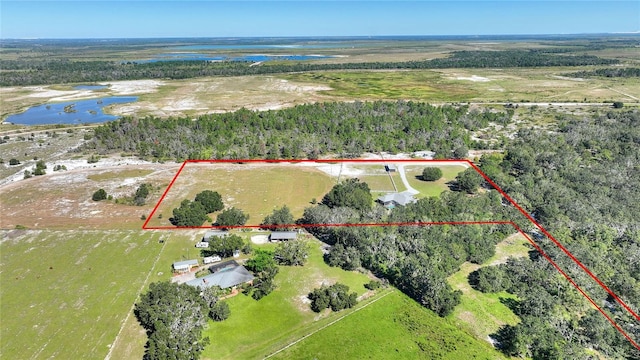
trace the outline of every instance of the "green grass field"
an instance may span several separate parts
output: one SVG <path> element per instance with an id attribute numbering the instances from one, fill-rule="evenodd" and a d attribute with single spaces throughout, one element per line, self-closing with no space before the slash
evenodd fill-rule
<path id="1" fill-rule="evenodd" d="M 312 168 L 295 167 L 290 165 L 259 166 L 249 165 L 188 164 L 177 179 L 158 209 L 153 219 L 149 222 L 149 226 L 171 226 L 169 220 L 174 209 L 185 199 L 193 200 L 196 194 L 204 190 L 212 190 L 220 193 L 227 208 L 234 206 L 241 209 L 250 216 L 247 224 L 260 224 L 266 215 L 270 214 L 275 209 L 287 204 L 295 218 L 302 216 L 304 208 L 311 206 L 311 201 L 314 197 L 319 201 L 331 188 L 335 184 L 329 175 Z M 163 214 L 163 219 L 158 219 L 158 214 Z M 212 220 L 215 220 L 216 214 L 212 214 Z"/>
<path id="2" fill-rule="evenodd" d="M 443 77 L 439 73 L 432 71 L 352 71 L 336 72 L 328 71 L 324 72 L 300 73 L 283 76 L 286 80 L 317 83 L 329 86 L 332 90 L 320 92 L 320 93 L 343 98 L 354 98 L 375 100 L 380 99 L 412 99 L 424 101 L 466 101 L 478 96 L 476 92 Z"/>
<path id="3" fill-rule="evenodd" d="M 338 282 L 348 285 L 350 290 L 362 295 L 367 290 L 362 286 L 370 280 L 366 275 L 356 272 L 349 272 L 326 265 L 322 259 L 321 244 L 317 239 L 308 240 L 312 246 L 308 262 L 302 267 L 280 267 L 280 271 L 275 279 L 278 288 L 269 295 L 258 301 L 242 294 L 227 300 L 231 310 L 231 316 L 223 322 L 211 322 L 204 334 L 211 339 L 211 343 L 204 351 L 203 358 L 218 359 L 242 359 L 261 358 L 279 349 L 283 346 L 305 335 L 314 328 L 324 324 L 342 314 L 326 312 L 317 314 L 310 310 L 306 297 L 310 291 L 324 283 L 329 285 Z"/>
<path id="4" fill-rule="evenodd" d="M 328 86 L 332 89 L 319 93 L 342 100 L 353 99 L 380 100 L 407 99 L 431 102 L 564 102 L 592 102 L 597 103 L 619 101 L 637 103 L 637 99 L 627 96 L 639 93 L 640 87 L 640 80 L 632 78 L 622 80 L 613 78 L 600 78 L 578 79 L 562 76 L 568 73 L 584 70 L 584 67 L 544 67 L 540 68 L 481 69 L 448 69 L 392 71 L 335 71 L 300 73 L 283 75 L 288 80 Z"/>
<path id="5" fill-rule="evenodd" d="M 101 359 L 105 357 L 120 328 L 162 247 L 158 242 L 159 233 L 132 231 L 5 231 L 3 235 L 1 260 L 2 264 L 2 285 L 0 292 L 2 320 L 1 325 L 0 357 L 8 359 Z"/>
<path id="6" fill-rule="evenodd" d="M 437 166 L 443 171 L 443 177 L 436 181 L 430 182 L 421 180 L 422 171 L 426 166 L 406 166 L 405 168 L 407 180 L 410 186 L 421 192 L 417 196 L 418 198 L 425 197 L 439 196 L 444 191 L 450 190 L 446 182 L 453 181 L 458 174 L 466 169 L 466 167 L 459 165 L 446 165 L 442 166 Z"/>
<path id="7" fill-rule="evenodd" d="M 456 322 L 480 339 L 486 339 L 489 335 L 494 333 L 504 324 L 516 325 L 520 320 L 500 299 L 516 299 L 516 296 L 506 292 L 494 293 L 483 293 L 472 288 L 468 281 L 468 275 L 479 268 L 506 261 L 510 257 L 522 257 L 527 256 L 529 242 L 520 235 L 508 237 L 496 246 L 496 254 L 490 259 L 481 265 L 465 262 L 459 271 L 449 277 L 448 282 L 453 288 L 462 291 L 461 303 L 455 308 L 453 313 L 448 318 Z"/>
<path id="8" fill-rule="evenodd" d="M 394 187 L 390 179 L 389 175 L 386 174 L 382 175 L 364 175 L 358 177 L 361 181 L 367 183 L 372 192 L 382 191 L 380 192 L 388 191 L 390 192 L 395 191 Z"/>
<path id="9" fill-rule="evenodd" d="M 396 290 L 371 305 L 316 333 L 287 349 L 275 355 L 273 359 L 504 359 L 503 355 L 491 347 L 489 343 L 478 339 L 469 333 L 457 327 L 454 321 L 437 316 L 400 292 Z"/>

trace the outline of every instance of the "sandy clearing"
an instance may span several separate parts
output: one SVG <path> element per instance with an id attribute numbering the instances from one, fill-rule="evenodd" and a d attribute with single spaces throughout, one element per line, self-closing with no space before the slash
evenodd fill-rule
<path id="1" fill-rule="evenodd" d="M 288 81 L 284 79 L 278 79 L 270 78 L 268 83 L 264 85 L 260 86 L 261 89 L 269 91 L 299 92 L 297 93 L 310 92 L 332 90 L 332 88 L 327 86 L 319 85 L 301 85 L 293 84 Z"/>
<path id="2" fill-rule="evenodd" d="M 48 177 L 50 181 L 55 182 L 59 175 L 68 174 L 71 172 L 75 173 L 74 170 L 82 171 L 83 170 L 93 170 L 110 169 L 114 168 L 118 169 L 128 165 L 149 165 L 160 166 L 156 163 L 142 160 L 135 158 L 105 158 L 100 160 L 96 163 L 88 163 L 86 159 L 70 160 L 63 160 L 53 161 L 52 165 L 65 165 L 68 170 L 59 172 L 47 171 L 47 173 L 41 177 Z M 0 188 L 9 184 L 18 182 L 24 179 L 24 170 L 22 170 L 17 173 L 4 179 L 0 180 Z M 68 184 L 70 180 L 65 180 L 65 183 Z M 175 164 L 170 164 L 173 166 L 178 166 Z"/>
<path id="3" fill-rule="evenodd" d="M 471 77 L 467 77 L 459 76 L 454 78 L 457 80 L 463 80 L 475 82 L 487 82 L 491 81 L 491 80 L 485 77 L 477 76 L 478 75 L 473 75 Z"/>
<path id="4" fill-rule="evenodd" d="M 104 82 L 99 83 L 102 85 L 106 85 L 109 86 L 110 90 L 120 95 L 140 94 L 153 92 L 157 91 L 157 88 L 165 84 L 164 82 L 156 80 L 132 80 L 130 81 Z"/>

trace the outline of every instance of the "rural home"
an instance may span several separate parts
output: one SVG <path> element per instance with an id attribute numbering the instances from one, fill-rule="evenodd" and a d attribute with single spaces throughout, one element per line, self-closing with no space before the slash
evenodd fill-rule
<path id="1" fill-rule="evenodd" d="M 186 284 L 192 286 L 202 289 L 214 286 L 218 286 L 223 289 L 235 287 L 244 283 L 250 283 L 254 280 L 254 276 L 242 266 L 237 264 L 234 266 L 227 266 L 217 271 L 203 277 L 188 281 Z"/>
<path id="2" fill-rule="evenodd" d="M 392 193 L 381 196 L 376 200 L 387 208 L 393 208 L 397 206 L 406 206 L 407 204 L 417 202 L 412 193 L 406 191 L 399 193 Z"/>
<path id="3" fill-rule="evenodd" d="M 204 235 L 202 239 L 202 242 L 208 242 L 211 237 L 225 237 L 229 235 L 229 231 L 223 230 L 214 229 L 212 230 L 207 230 Z"/>
<path id="4" fill-rule="evenodd" d="M 295 231 L 275 231 L 270 234 L 269 240 L 272 241 L 295 240 L 297 237 L 297 232 Z"/>
<path id="5" fill-rule="evenodd" d="M 193 260 L 189 260 L 174 262 L 172 266 L 174 271 L 177 272 L 187 272 L 191 270 L 191 268 L 196 267 L 199 265 L 197 259 L 191 259 Z"/>

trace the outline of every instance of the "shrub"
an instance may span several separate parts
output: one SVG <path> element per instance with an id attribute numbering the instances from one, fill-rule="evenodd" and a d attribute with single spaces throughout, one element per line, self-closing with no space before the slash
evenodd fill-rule
<path id="1" fill-rule="evenodd" d="M 99 201 L 107 199 L 107 194 L 105 190 L 103 189 L 98 189 L 92 196 L 92 200 L 97 201 Z"/>
<path id="2" fill-rule="evenodd" d="M 437 167 L 427 167 L 423 170 L 422 175 L 422 179 L 425 181 L 434 181 L 438 180 L 442 178 L 443 174 L 441 169 Z"/>
<path id="3" fill-rule="evenodd" d="M 365 288 L 369 290 L 375 290 L 379 288 L 380 288 L 381 284 L 379 281 L 371 280 L 370 282 L 364 285 Z"/>

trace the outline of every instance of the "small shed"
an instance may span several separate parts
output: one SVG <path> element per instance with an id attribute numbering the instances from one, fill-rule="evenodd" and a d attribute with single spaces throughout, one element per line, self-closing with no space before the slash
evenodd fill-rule
<path id="1" fill-rule="evenodd" d="M 270 241 L 296 240 L 297 236 L 297 232 L 295 231 L 275 231 L 270 234 Z"/>
<path id="2" fill-rule="evenodd" d="M 212 256 L 206 257 L 203 258 L 203 263 L 206 264 L 210 264 L 221 261 L 222 260 L 220 256 L 216 255 Z"/>
<path id="3" fill-rule="evenodd" d="M 396 172 L 397 170 L 397 169 L 396 165 L 390 164 L 386 164 L 385 166 L 385 170 L 388 172 Z"/>
<path id="4" fill-rule="evenodd" d="M 172 266 L 174 271 L 179 272 L 186 272 L 190 271 L 192 267 L 197 267 L 199 264 L 197 259 L 193 259 L 189 260 L 174 262 Z"/>

